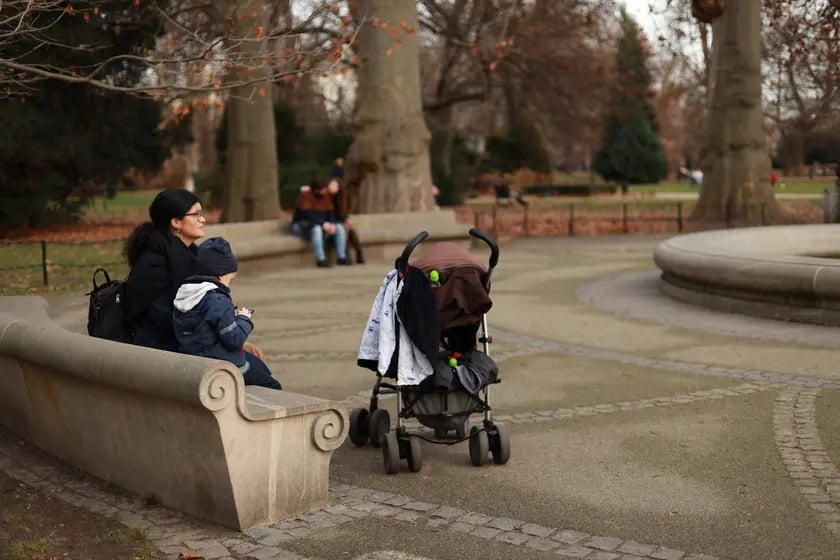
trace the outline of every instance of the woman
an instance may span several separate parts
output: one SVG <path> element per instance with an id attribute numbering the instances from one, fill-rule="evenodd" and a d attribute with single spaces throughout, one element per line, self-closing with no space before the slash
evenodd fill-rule
<path id="1" fill-rule="evenodd" d="M 124 250 L 130 269 L 126 289 L 125 311 L 134 331 L 133 343 L 141 346 L 177 352 L 178 345 L 173 326 L 174 299 L 180 286 L 186 278 L 195 274 L 196 241 L 205 235 L 205 220 L 200 201 L 196 195 L 183 189 L 169 189 L 159 192 L 148 209 L 151 221 L 143 223 L 132 232 L 126 242 Z M 242 349 L 263 361 L 265 355 L 257 345 L 246 342 Z"/>
<path id="2" fill-rule="evenodd" d="M 347 245 L 355 251 L 357 264 L 365 264 L 363 252 L 360 240 L 357 232 L 350 222 L 349 217 L 350 198 L 348 190 L 341 184 L 339 178 L 333 178 L 328 185 L 328 191 L 332 198 L 336 216 L 339 221 L 344 224 L 347 240 Z"/>
<path id="3" fill-rule="evenodd" d="M 173 302 L 178 289 L 185 279 L 195 273 L 196 240 L 204 236 L 205 221 L 200 201 L 196 195 L 183 189 L 168 189 L 158 193 L 149 208 L 150 221 L 140 224 L 127 239 L 124 250 L 130 269 L 126 289 L 126 315 L 134 330 L 134 344 L 173 352 L 179 350 L 172 322 Z"/>

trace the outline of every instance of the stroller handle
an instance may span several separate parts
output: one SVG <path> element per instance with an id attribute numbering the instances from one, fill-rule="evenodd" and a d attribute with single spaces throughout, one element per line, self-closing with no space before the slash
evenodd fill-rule
<path id="1" fill-rule="evenodd" d="M 405 247 L 400 257 L 396 260 L 395 265 L 398 271 L 403 271 L 408 265 L 409 259 L 414 249 L 428 237 L 429 233 L 424 230 L 419 233 L 412 238 Z"/>
<path id="2" fill-rule="evenodd" d="M 475 228 L 473 228 L 468 231 L 470 235 L 485 242 L 491 250 L 491 255 L 489 261 L 489 267 L 491 270 L 495 268 L 497 264 L 499 255 L 499 250 L 498 246 L 491 236 Z"/>

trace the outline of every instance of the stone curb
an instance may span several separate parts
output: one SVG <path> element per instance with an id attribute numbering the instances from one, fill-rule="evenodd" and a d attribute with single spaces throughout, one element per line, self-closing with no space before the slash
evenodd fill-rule
<path id="1" fill-rule="evenodd" d="M 786 390 L 779 394 L 776 400 L 773 420 L 774 426 L 774 438 L 787 471 L 802 496 L 819 519 L 836 537 L 840 539 L 840 474 L 823 447 L 817 428 L 815 412 L 815 402 L 818 391 L 813 389 Z"/>
<path id="2" fill-rule="evenodd" d="M 51 491 L 58 498 L 73 505 L 115 519 L 127 527 L 142 530 L 161 552 L 173 559 L 183 550 L 194 550 L 209 560 L 233 560 L 233 556 L 257 560 L 308 560 L 302 556 L 282 548 L 281 544 L 308 537 L 321 530 L 366 518 L 387 518 L 407 524 L 424 525 L 521 548 L 555 552 L 561 557 L 595 560 L 630 560 L 634 558 L 665 560 L 724 560 L 717 557 L 693 554 L 660 546 L 557 528 L 420 501 L 408 496 L 336 483 L 330 489 L 331 505 L 269 527 L 255 527 L 242 534 L 213 526 L 164 507 L 139 505 L 138 501 L 103 489 L 101 483 L 81 480 L 36 458 L 31 458 L 11 444 L 0 442 L 0 468 L 14 478 L 26 484 Z"/>

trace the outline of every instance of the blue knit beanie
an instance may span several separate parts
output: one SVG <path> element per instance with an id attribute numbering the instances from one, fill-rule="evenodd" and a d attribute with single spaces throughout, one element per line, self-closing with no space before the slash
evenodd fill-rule
<path id="1" fill-rule="evenodd" d="M 218 237 L 206 239 L 198 248 L 196 259 L 196 271 L 198 275 L 220 277 L 224 275 L 238 270 L 237 261 L 232 251 L 230 244 L 224 238 Z"/>

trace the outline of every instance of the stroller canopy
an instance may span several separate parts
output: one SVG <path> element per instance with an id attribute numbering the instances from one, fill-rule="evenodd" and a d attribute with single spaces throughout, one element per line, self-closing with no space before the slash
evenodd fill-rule
<path id="1" fill-rule="evenodd" d="M 450 242 L 441 242 L 433 245 L 424 253 L 415 259 L 411 265 L 422 270 L 428 274 L 432 270 L 436 270 L 440 271 L 454 267 L 467 266 L 473 266 L 486 273 L 486 266 L 458 244 Z"/>
<path id="2" fill-rule="evenodd" d="M 440 242 L 430 247 L 425 253 L 414 260 L 410 265 L 421 270 L 428 276 L 432 270 L 438 270 L 440 287 L 435 290 L 441 332 L 445 335 L 457 327 L 479 327 L 483 315 L 491 309 L 492 301 L 489 296 L 489 287 L 486 283 L 486 266 L 459 245 L 449 242 Z M 471 341 L 474 345 L 474 330 Z"/>

